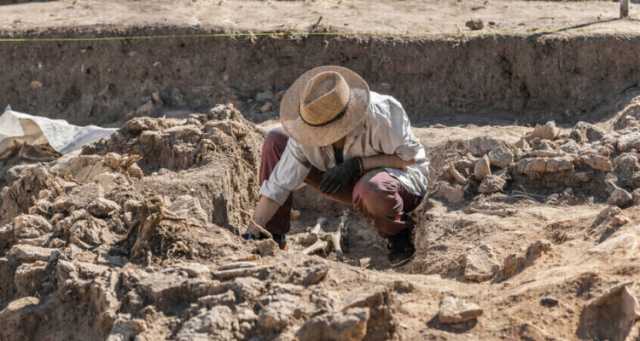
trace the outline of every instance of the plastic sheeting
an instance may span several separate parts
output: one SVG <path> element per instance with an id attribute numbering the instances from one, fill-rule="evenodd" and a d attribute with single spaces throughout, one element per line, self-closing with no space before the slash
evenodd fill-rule
<path id="1" fill-rule="evenodd" d="M 53 149 L 62 154 L 65 154 L 78 149 L 85 145 L 110 136 L 116 129 L 98 127 L 93 125 L 80 127 L 70 124 L 66 121 L 47 118 L 13 111 L 10 107 L 7 107 L 2 115 L 0 115 L 0 157 L 9 151 L 18 144 L 44 144 L 48 143 Z"/>

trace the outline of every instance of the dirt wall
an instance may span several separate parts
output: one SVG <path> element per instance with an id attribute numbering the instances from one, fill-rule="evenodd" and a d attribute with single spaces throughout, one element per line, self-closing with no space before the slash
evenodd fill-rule
<path id="1" fill-rule="evenodd" d="M 415 121 L 454 114 L 497 115 L 521 121 L 543 121 L 551 118 L 573 123 L 586 113 L 592 112 L 627 89 L 637 86 L 640 79 L 640 36 L 566 36 L 537 34 L 532 36 L 482 36 L 470 38 L 395 39 L 309 36 L 305 38 L 257 37 L 252 38 L 180 37 L 152 40 L 82 41 L 11 43 L 0 43 L 0 105 L 11 104 L 14 109 L 70 120 L 78 124 L 106 124 L 119 120 L 151 99 L 154 92 L 160 94 L 165 105 L 175 108 L 204 109 L 231 98 L 244 110 L 258 110 L 252 102 L 258 93 L 270 90 L 275 94 L 285 89 L 303 71 L 322 64 L 340 64 L 354 69 L 368 80 L 373 90 L 392 94 L 401 100 Z M 127 32 L 135 35 L 148 32 Z M 270 111 L 278 112 L 275 105 Z"/>

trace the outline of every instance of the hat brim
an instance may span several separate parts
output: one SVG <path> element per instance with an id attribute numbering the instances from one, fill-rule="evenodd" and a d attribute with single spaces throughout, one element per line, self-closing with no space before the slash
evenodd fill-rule
<path id="1" fill-rule="evenodd" d="M 358 126 L 366 116 L 370 98 L 370 91 L 367 82 L 356 73 L 346 68 L 338 66 L 320 66 L 307 71 L 292 84 L 283 96 L 280 106 L 280 120 L 288 135 L 301 144 L 311 146 L 327 146 L 341 139 Z M 300 98 L 305 86 L 310 79 L 317 74 L 326 71 L 333 71 L 339 73 L 345 79 L 351 90 L 350 100 L 347 108 L 342 117 L 324 126 L 310 126 L 299 117 Z"/>

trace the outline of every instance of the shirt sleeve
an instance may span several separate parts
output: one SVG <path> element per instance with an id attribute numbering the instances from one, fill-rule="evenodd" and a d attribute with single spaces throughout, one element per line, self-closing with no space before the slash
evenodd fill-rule
<path id="1" fill-rule="evenodd" d="M 388 97 L 383 101 L 377 103 L 372 106 L 376 119 L 373 136 L 379 150 L 385 154 L 392 155 L 396 155 L 403 160 L 408 161 L 414 160 L 420 162 L 426 158 L 424 147 L 412 132 L 410 121 L 402 105 L 395 99 Z"/>
<path id="2" fill-rule="evenodd" d="M 273 200 L 282 205 L 287 199 L 290 193 L 302 184 L 310 171 L 310 165 L 298 144 L 293 139 L 289 139 L 286 147 L 280 159 L 273 170 L 268 180 L 263 182 L 260 190 L 260 194 Z"/>

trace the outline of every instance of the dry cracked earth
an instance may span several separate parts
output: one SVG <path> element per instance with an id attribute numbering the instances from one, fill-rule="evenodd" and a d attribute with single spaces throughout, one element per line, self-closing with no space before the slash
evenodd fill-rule
<path id="1" fill-rule="evenodd" d="M 231 105 L 219 105 L 207 113 L 194 113 L 182 118 L 134 117 L 109 139 L 84 148 L 81 152 L 60 156 L 45 146 L 18 146 L 0 161 L 0 340 L 497 340 L 636 340 L 639 336 L 638 317 L 640 227 L 640 97 L 632 98 L 606 121 L 559 127 L 552 122 L 536 126 L 432 126 L 415 129 L 432 158 L 431 194 L 415 212 L 417 256 L 407 264 L 393 269 L 385 260 L 385 246 L 362 217 L 347 212 L 344 257 L 337 257 L 329 242 L 309 253 L 308 248 L 321 238 L 311 229 L 320 217 L 326 232 L 337 230 L 345 209 L 304 190 L 295 194 L 298 213 L 289 251 L 280 251 L 272 240 L 248 241 L 241 239 L 257 197 L 257 171 L 264 128 L 248 121 Z"/>

